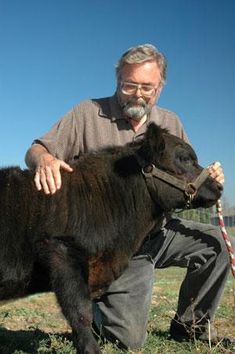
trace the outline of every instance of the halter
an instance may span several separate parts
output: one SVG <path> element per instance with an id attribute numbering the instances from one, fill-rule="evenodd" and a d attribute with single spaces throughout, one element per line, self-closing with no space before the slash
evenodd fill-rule
<path id="1" fill-rule="evenodd" d="M 170 174 L 159 169 L 153 164 L 146 166 L 142 168 L 142 174 L 144 175 L 148 189 L 152 196 L 154 188 L 153 185 L 154 178 L 157 178 L 163 181 L 184 192 L 186 199 L 186 203 L 184 207 L 189 208 L 198 190 L 205 180 L 208 178 L 209 174 L 208 170 L 205 168 L 195 180 L 191 182 L 184 181 L 171 175 Z"/>
<path id="2" fill-rule="evenodd" d="M 142 168 L 142 173 L 144 176 L 146 181 L 147 187 L 152 198 L 153 198 L 153 193 L 155 189 L 153 183 L 155 177 L 167 183 L 184 192 L 186 198 L 186 202 L 185 207 L 189 208 L 198 190 L 203 183 L 209 175 L 209 171 L 205 168 L 193 182 L 189 182 L 181 180 L 157 168 L 152 164 L 146 166 Z M 228 251 L 230 260 L 231 269 L 233 277 L 235 277 L 235 256 L 231 241 L 226 231 L 225 225 L 223 220 L 221 202 L 222 201 L 218 200 L 216 205 L 219 222 L 220 229 Z"/>

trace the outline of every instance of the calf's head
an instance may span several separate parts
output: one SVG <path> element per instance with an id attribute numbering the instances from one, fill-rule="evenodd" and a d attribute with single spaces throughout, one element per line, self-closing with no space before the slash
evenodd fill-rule
<path id="1" fill-rule="evenodd" d="M 201 180 L 203 168 L 198 163 L 197 157 L 192 147 L 181 139 L 168 133 L 167 130 L 161 128 L 151 123 L 148 128 L 141 146 L 137 153 L 137 158 L 141 165 L 144 176 L 151 195 L 155 202 L 165 210 L 189 207 L 191 208 L 204 207 L 209 207 L 215 204 L 220 197 L 223 189 L 221 185 L 214 180 L 206 173 L 204 177 L 197 187 L 194 183 L 199 176 Z M 160 176 L 154 172 L 159 170 Z M 163 176 L 161 175 L 161 171 L 164 171 Z"/>

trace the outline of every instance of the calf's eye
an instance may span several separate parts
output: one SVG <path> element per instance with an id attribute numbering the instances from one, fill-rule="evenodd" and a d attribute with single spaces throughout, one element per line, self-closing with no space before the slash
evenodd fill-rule
<path id="1" fill-rule="evenodd" d="M 192 162 L 190 158 L 185 156 L 181 156 L 180 158 L 180 162 L 184 164 L 185 165 L 191 165 Z"/>

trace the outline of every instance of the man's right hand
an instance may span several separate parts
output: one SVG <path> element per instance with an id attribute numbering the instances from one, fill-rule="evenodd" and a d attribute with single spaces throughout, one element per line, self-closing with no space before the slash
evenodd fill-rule
<path id="1" fill-rule="evenodd" d="M 43 190 L 45 194 L 53 194 L 61 188 L 62 183 L 60 170 L 62 169 L 68 172 L 72 172 L 73 170 L 67 163 L 54 157 L 48 152 L 44 152 L 39 156 L 35 170 L 35 175 L 34 180 L 37 190 Z"/>
<path id="2" fill-rule="evenodd" d="M 35 175 L 34 180 L 37 190 L 43 190 L 47 194 L 54 194 L 57 190 L 61 188 L 61 172 L 60 174 L 61 169 L 71 173 L 73 170 L 68 164 L 63 161 L 58 159 L 51 155 L 45 147 L 40 144 L 33 144 L 29 149 L 26 154 L 25 159 L 27 166 L 35 171 Z"/>

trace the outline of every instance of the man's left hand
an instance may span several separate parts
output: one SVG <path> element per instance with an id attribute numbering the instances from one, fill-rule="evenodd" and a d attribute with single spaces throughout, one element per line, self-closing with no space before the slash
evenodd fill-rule
<path id="1" fill-rule="evenodd" d="M 214 163 L 208 167 L 208 169 L 210 176 L 216 180 L 216 181 L 222 185 L 224 184 L 224 175 L 223 168 L 221 166 L 220 162 L 216 162 Z"/>

